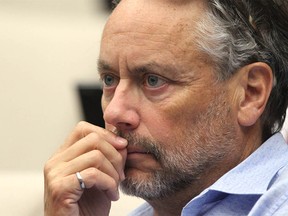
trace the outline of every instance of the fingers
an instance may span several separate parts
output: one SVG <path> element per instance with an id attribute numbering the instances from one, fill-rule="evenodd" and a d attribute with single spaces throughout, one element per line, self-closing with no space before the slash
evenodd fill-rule
<path id="1" fill-rule="evenodd" d="M 123 176 L 123 168 L 120 166 L 116 166 L 116 169 L 113 165 L 109 160 L 101 151 L 97 150 L 92 150 L 75 158 L 67 163 L 67 167 L 63 170 L 63 175 L 69 175 L 69 174 L 84 170 L 91 167 L 99 170 L 107 174 L 117 181 Z M 123 164 L 122 157 L 121 159 L 118 152 L 116 152 L 117 157 L 119 157 L 118 164 Z M 118 174 L 121 173 L 120 175 Z"/>
<path id="2" fill-rule="evenodd" d="M 117 149 L 121 149 L 125 148 L 127 144 L 126 140 L 116 135 L 112 132 L 100 127 L 93 125 L 89 123 L 83 121 L 78 123 L 76 127 L 72 132 L 70 136 L 69 136 L 64 144 L 60 149 L 60 151 L 67 148 L 72 145 L 76 142 L 89 134 L 94 132 L 100 136 L 101 136 L 101 138 L 105 140 L 112 145 Z"/>
<path id="3" fill-rule="evenodd" d="M 92 168 L 88 168 L 88 169 L 81 171 L 80 174 L 84 182 L 87 189 L 93 188 L 94 187 L 101 191 L 105 191 L 104 192 L 109 199 L 113 201 L 117 201 L 119 199 L 119 195 L 118 184 L 108 175 L 103 172 L 99 171 L 98 169 Z M 71 176 L 75 179 L 73 180 L 75 183 L 75 187 L 81 190 L 79 182 L 75 173 L 75 176 Z"/>
<path id="4" fill-rule="evenodd" d="M 117 151 L 110 143 L 105 140 L 98 134 L 92 132 L 85 137 L 75 143 L 68 148 L 58 153 L 55 159 L 67 162 L 67 166 L 64 173 L 67 174 L 75 172 L 80 171 L 89 167 L 93 167 L 101 169 L 102 168 L 107 171 L 110 170 L 116 170 L 120 177 L 120 179 L 124 179 L 124 173 L 123 169 L 126 158 L 125 153 L 121 155 L 119 152 L 120 150 Z M 112 164 L 114 168 L 107 168 L 108 164 Z M 114 173 L 108 173 L 110 174 L 117 179 Z"/>
<path id="5" fill-rule="evenodd" d="M 76 173 L 71 175 L 60 178 L 50 178 L 45 174 L 45 215 L 49 216 L 60 215 L 75 215 L 79 210 L 79 208 L 88 210 L 89 212 L 103 210 L 107 204 L 103 204 L 103 200 L 114 201 L 119 200 L 119 195 L 118 186 L 114 179 L 108 175 L 94 168 L 88 168 L 88 169 L 81 171 L 80 174 L 85 184 L 85 187 L 93 193 L 92 201 L 90 197 L 84 201 L 80 202 L 85 204 L 81 207 L 77 205 L 82 196 L 86 191 L 81 189 L 79 181 L 77 178 Z M 102 194 L 106 196 L 104 198 Z"/>
<path id="6" fill-rule="evenodd" d="M 45 211 L 46 215 L 73 215 L 81 209 L 81 211 L 93 212 L 93 215 L 102 215 L 103 212 L 109 212 L 111 201 L 118 200 L 119 196 L 118 188 L 119 182 L 125 178 L 124 173 L 124 165 L 126 160 L 127 152 L 126 148 L 127 144 L 126 140 L 105 129 L 81 121 L 59 149 L 47 162 L 44 167 L 45 183 Z M 76 175 L 79 171 L 87 190 L 82 190 L 78 179 Z"/>
<path id="7" fill-rule="evenodd" d="M 80 198 L 79 190 L 80 188 L 76 173 L 80 172 L 87 188 L 95 187 L 100 190 L 104 190 L 108 197 L 114 200 L 118 198 L 118 187 L 119 181 L 125 178 L 123 171 L 127 153 L 126 151 L 127 141 L 120 137 L 109 131 L 85 122 L 81 122 L 76 127 L 66 141 L 54 155 L 46 164 L 44 169 L 45 175 L 45 181 L 49 184 L 46 186 L 56 194 L 60 194 L 64 191 L 69 191 Z M 70 185 L 72 181 L 74 185 Z"/>

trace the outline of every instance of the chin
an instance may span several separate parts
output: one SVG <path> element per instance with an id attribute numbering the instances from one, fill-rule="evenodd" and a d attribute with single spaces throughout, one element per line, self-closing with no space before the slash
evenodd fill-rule
<path id="1" fill-rule="evenodd" d="M 175 193 L 178 189 L 174 184 L 173 179 L 169 178 L 165 178 L 165 175 L 160 171 L 148 172 L 144 172 L 140 170 L 130 168 L 125 170 L 126 176 L 125 180 L 120 183 L 120 188 L 122 192 L 128 195 L 139 197 L 145 200 L 160 200 L 170 196 Z"/>

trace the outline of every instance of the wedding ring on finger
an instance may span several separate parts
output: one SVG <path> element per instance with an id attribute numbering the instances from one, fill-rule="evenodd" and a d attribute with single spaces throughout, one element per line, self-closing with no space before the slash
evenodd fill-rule
<path id="1" fill-rule="evenodd" d="M 76 172 L 76 176 L 79 182 L 80 186 L 80 187 L 83 191 L 86 187 L 83 179 L 81 175 L 80 176 L 80 172 Z"/>

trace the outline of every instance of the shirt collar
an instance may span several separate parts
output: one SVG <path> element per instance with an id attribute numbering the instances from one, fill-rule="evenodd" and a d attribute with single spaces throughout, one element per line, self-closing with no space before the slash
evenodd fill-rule
<path id="1" fill-rule="evenodd" d="M 247 158 L 237 166 L 231 170 L 214 183 L 208 190 L 212 190 L 232 194 L 262 194 L 268 189 L 269 185 L 273 178 L 282 167 L 288 164 L 288 146 L 283 137 L 281 133 L 277 133 L 260 146 L 260 147 Z"/>

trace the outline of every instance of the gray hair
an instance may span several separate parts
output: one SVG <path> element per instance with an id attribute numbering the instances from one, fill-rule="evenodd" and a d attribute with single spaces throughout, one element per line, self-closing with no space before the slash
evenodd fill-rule
<path id="1" fill-rule="evenodd" d="M 256 62 L 262 62 L 266 63 L 272 68 L 274 77 L 274 85 L 265 110 L 261 117 L 262 127 L 262 137 L 263 141 L 281 129 L 285 119 L 288 102 L 288 0 L 206 0 L 208 7 L 207 13 L 203 15 L 202 21 L 198 22 L 198 34 L 199 38 L 196 42 L 198 46 L 209 58 L 214 65 L 217 72 L 219 80 L 224 80 L 229 78 L 235 74 L 237 70 L 246 65 Z M 118 4 L 121 0 L 113 0 L 114 4 Z"/>
<path id="2" fill-rule="evenodd" d="M 197 42 L 200 49 L 207 54 L 214 65 L 218 74 L 218 79 L 223 80 L 228 79 L 239 69 L 244 66 L 254 62 L 265 62 L 272 68 L 274 76 L 274 85 L 266 107 L 261 119 L 263 127 L 263 133 L 262 137 L 264 141 L 273 134 L 279 131 L 282 127 L 285 118 L 287 106 L 288 80 L 288 4 L 287 0 L 208 0 L 208 9 L 207 13 L 203 15 L 203 19 L 198 24 L 199 39 Z"/>

